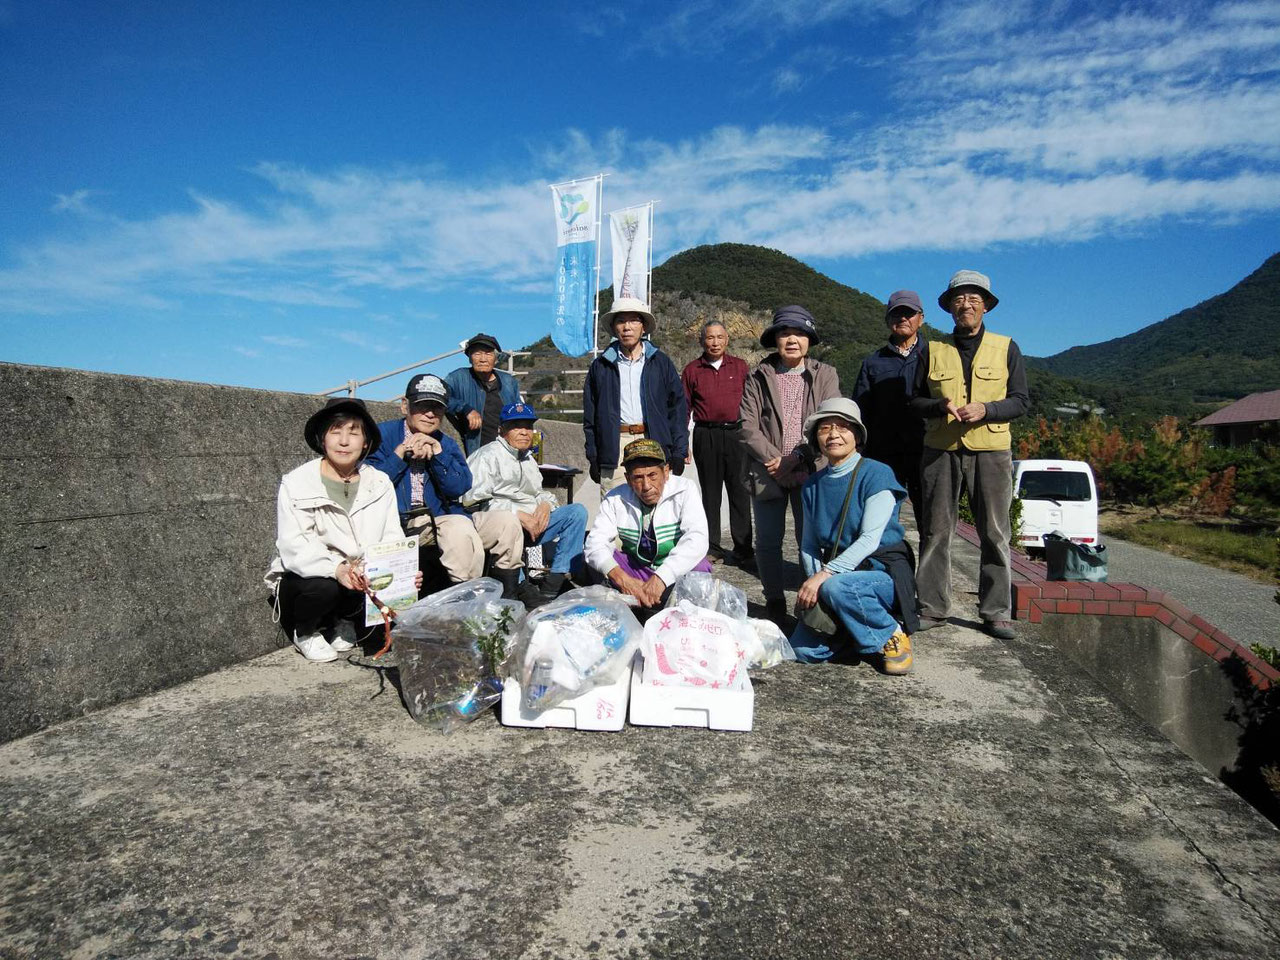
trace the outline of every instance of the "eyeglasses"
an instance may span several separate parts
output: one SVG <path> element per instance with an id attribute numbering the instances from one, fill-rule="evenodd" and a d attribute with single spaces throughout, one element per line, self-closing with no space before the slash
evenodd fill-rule
<path id="1" fill-rule="evenodd" d="M 907 309 L 895 311 L 889 315 L 889 323 L 895 323 L 911 319 L 922 314 L 922 311 Z"/>
<path id="2" fill-rule="evenodd" d="M 815 430 L 816 436 L 827 436 L 835 432 L 846 433 L 852 433 L 851 426 L 843 422 L 834 422 L 832 423 L 823 423 L 818 425 Z"/>
<path id="3" fill-rule="evenodd" d="M 952 306 L 959 305 L 981 305 L 985 304 L 985 298 L 980 294 L 955 294 L 951 299 Z"/>

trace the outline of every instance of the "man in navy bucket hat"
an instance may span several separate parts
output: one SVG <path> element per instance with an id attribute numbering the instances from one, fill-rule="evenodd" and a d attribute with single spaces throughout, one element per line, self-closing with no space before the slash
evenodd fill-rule
<path id="1" fill-rule="evenodd" d="M 518 592 L 526 606 L 536 606 L 554 599 L 564 586 L 568 573 L 581 566 L 588 513 L 582 504 L 559 505 L 554 493 L 543 490 L 541 472 L 531 453 L 536 412 L 528 403 L 506 404 L 501 410 L 498 438 L 476 450 L 468 459 L 473 484 L 463 498 L 463 503 L 477 513 L 513 512 L 523 528 L 526 544 L 545 547 L 555 544 L 549 572 L 539 588 L 528 584 Z"/>

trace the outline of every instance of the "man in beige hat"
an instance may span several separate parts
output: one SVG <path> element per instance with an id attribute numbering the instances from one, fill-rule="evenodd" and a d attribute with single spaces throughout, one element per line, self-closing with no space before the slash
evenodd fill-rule
<path id="1" fill-rule="evenodd" d="M 918 367 L 910 405 L 926 422 L 921 469 L 922 504 L 917 516 L 921 546 L 917 579 L 923 631 L 942 624 L 949 613 L 951 588 L 950 548 L 957 517 L 960 492 L 966 488 L 980 539 L 979 613 L 987 633 L 999 639 L 1012 639 L 1009 511 L 1012 495 L 1011 421 L 1025 414 L 1030 406 L 1023 356 L 1012 338 L 987 331 L 983 319 L 998 303 L 987 276 L 971 269 L 956 272 L 937 302 L 953 317 L 954 329 L 951 338 L 929 344 L 928 361 Z"/>
<path id="2" fill-rule="evenodd" d="M 601 320 L 611 327 L 615 339 L 589 366 L 583 389 L 585 451 L 591 478 L 599 484 L 603 495 L 625 481 L 619 460 L 626 442 L 645 437 L 658 441 L 674 474 L 683 473 L 688 445 L 688 409 L 680 377 L 672 361 L 646 338 L 654 328 L 654 318 L 647 304 L 632 298 L 618 298 Z"/>

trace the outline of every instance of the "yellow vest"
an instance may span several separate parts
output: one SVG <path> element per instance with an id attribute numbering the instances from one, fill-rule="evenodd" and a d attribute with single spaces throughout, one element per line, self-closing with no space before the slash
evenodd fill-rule
<path id="1" fill-rule="evenodd" d="M 929 359 L 928 384 L 931 396 L 937 399 L 950 399 L 960 407 L 972 401 L 986 403 L 1006 398 L 1009 373 L 1007 359 L 1011 338 L 986 331 L 972 361 L 972 397 L 968 396 L 959 352 L 952 343 L 932 342 L 928 345 Z M 961 446 L 972 451 L 1005 450 L 1012 448 L 1008 422 L 990 423 L 985 420 L 970 424 L 962 423 L 945 414 L 941 417 L 931 417 L 926 422 L 925 444 L 933 449 L 954 450 Z"/>

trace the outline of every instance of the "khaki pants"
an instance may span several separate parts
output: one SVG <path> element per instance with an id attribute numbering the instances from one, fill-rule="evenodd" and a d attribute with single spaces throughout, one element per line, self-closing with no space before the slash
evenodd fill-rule
<path id="1" fill-rule="evenodd" d="M 438 544 L 441 551 L 441 563 L 450 579 L 458 583 L 479 577 L 483 571 L 486 551 L 493 555 L 495 566 L 500 569 L 519 569 L 523 564 L 524 531 L 513 511 L 492 511 L 466 516 L 453 514 L 437 517 Z"/>
<path id="2" fill-rule="evenodd" d="M 602 497 L 616 487 L 626 483 L 625 472 L 621 464 L 621 459 L 627 444 L 636 440 L 644 438 L 646 434 L 636 434 L 624 432 L 620 432 L 619 451 L 619 465 L 611 471 L 601 470 L 599 486 Z"/>

